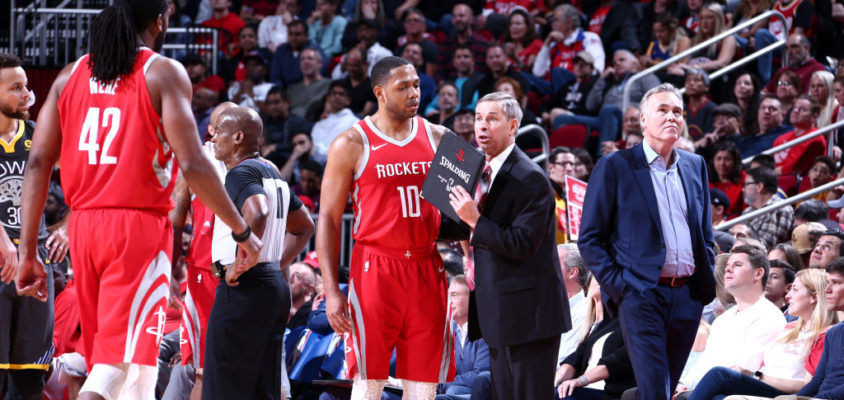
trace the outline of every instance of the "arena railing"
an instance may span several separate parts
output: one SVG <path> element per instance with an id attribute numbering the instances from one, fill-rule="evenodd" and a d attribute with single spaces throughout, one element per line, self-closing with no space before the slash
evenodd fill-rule
<path id="1" fill-rule="evenodd" d="M 844 185 L 844 178 L 840 178 L 818 187 L 788 198 L 774 204 L 769 205 L 749 213 L 740 216 L 720 224 L 713 228 L 717 230 L 725 230 L 737 224 L 746 222 L 759 216 L 773 211 L 786 206 L 791 206 L 798 202 L 809 199 L 816 195 L 832 189 L 840 185 Z"/>
<path id="2" fill-rule="evenodd" d="M 828 154 L 831 155 L 833 146 L 831 146 L 833 136 L 838 128 L 844 127 L 844 121 L 840 121 L 835 123 L 828 125 L 813 132 L 808 133 L 780 145 L 773 147 L 762 152 L 760 154 L 772 155 L 780 151 L 787 149 L 805 142 L 823 134 L 827 134 L 827 142 Z M 742 164 L 749 164 L 752 160 L 754 156 L 750 156 L 742 160 Z"/>
<path id="3" fill-rule="evenodd" d="M 74 61 L 86 53 L 88 49 L 87 29 L 93 17 L 102 11 L 94 9 L 40 8 L 32 5 L 22 8 L 16 8 L 12 2 L 10 32 L 10 48 L 12 52 L 19 55 L 26 62 L 33 62 L 42 66 L 50 64 L 54 66 L 62 66 Z M 168 28 L 162 54 L 175 58 L 182 53 L 191 51 L 205 55 L 211 74 L 217 74 L 218 46 L 221 33 L 218 29 L 199 26 Z M 194 40 L 198 37 L 206 36 L 205 40 Z M 65 1 L 61 5 L 69 2 Z M 31 28 L 27 29 L 28 24 Z"/>
<path id="4" fill-rule="evenodd" d="M 666 68 L 670 65 L 724 39 L 729 36 L 745 28 L 753 25 L 763 20 L 773 17 L 780 19 L 784 27 L 787 26 L 786 19 L 780 12 L 772 10 L 768 10 L 751 19 L 746 21 L 707 40 L 665 60 L 653 66 L 635 74 L 629 78 L 623 90 L 623 104 L 622 113 L 630 107 L 630 90 L 632 83 L 642 78 L 647 75 L 661 70 Z M 710 75 L 710 78 L 714 79 L 735 69 L 753 60 L 782 46 L 786 43 L 786 39 L 780 39 L 770 45 L 758 50 L 723 68 Z M 782 65 L 787 65 L 787 55 L 785 53 L 781 59 Z"/>
<path id="5" fill-rule="evenodd" d="M 354 215 L 350 213 L 347 213 L 342 215 L 339 264 L 345 266 L 350 266 L 351 252 L 354 244 L 353 233 L 353 227 Z M 308 252 L 316 250 L 316 233 L 305 246 L 298 259 L 303 259 Z M 311 216 L 314 222 L 315 226 L 318 225 L 318 214 L 312 214 Z"/>
<path id="6" fill-rule="evenodd" d="M 535 124 L 531 124 L 518 129 L 516 133 L 516 137 L 524 135 L 530 135 L 537 136 L 540 140 L 542 148 L 542 153 L 532 158 L 532 160 L 544 167 L 549 153 L 549 140 L 547 132 L 540 126 Z"/>

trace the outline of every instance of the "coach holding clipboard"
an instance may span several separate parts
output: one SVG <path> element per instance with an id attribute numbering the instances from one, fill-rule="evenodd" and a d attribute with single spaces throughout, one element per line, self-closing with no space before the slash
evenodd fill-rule
<path id="1" fill-rule="evenodd" d="M 469 339 L 483 338 L 489 346 L 492 388 L 496 399 L 550 399 L 554 396 L 553 385 L 556 359 L 561 333 L 570 329 L 570 317 L 558 259 L 556 255 L 554 195 L 548 179 L 540 167 L 515 146 L 515 137 L 522 115 L 518 102 L 510 95 L 498 92 L 486 95 L 478 101 L 476 108 L 475 135 L 487 162 L 481 177 L 479 205 L 463 187 L 457 186 L 451 192 L 451 204 L 460 219 L 472 228 L 471 243 L 474 247 L 475 289 L 470 296 Z"/>
<path id="2" fill-rule="evenodd" d="M 662 84 L 648 91 L 642 98 L 640 122 L 643 128 L 644 140 L 640 145 L 602 157 L 593 170 L 585 197 L 578 246 L 582 256 L 600 284 L 603 293 L 617 306 L 624 340 L 636 375 L 637 391 L 636 400 L 667 400 L 672 397 L 694 341 L 704 305 L 714 299 L 715 285 L 713 274 L 714 248 L 706 164 L 700 156 L 673 148 L 683 129 L 683 102 L 678 90 L 669 84 Z"/>

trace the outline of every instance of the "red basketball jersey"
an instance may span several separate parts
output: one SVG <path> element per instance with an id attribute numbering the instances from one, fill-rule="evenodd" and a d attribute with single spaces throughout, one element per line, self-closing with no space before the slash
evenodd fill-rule
<path id="1" fill-rule="evenodd" d="M 175 179 L 174 158 L 164 135 L 161 117 L 153 107 L 146 84 L 145 73 L 158 55 L 149 49 L 143 48 L 138 51 L 132 72 L 110 84 L 102 84 L 92 78 L 87 55 L 78 60 L 58 101 L 58 109 L 62 134 L 61 157 L 61 179 L 67 202 L 73 210 L 104 208 L 124 208 L 148 210 L 166 215 L 172 207 L 171 194 Z"/>
<path id="2" fill-rule="evenodd" d="M 215 214 L 196 197 L 192 201 L 192 219 L 193 233 L 189 247 L 185 258 L 188 265 L 194 267 L 206 270 L 210 270 L 210 266 L 212 262 L 211 250 L 213 239 L 213 230 L 215 218 Z"/>
<path id="3" fill-rule="evenodd" d="M 411 132 L 406 140 L 399 142 L 385 135 L 366 117 L 355 125 L 364 142 L 363 163 L 353 182 L 352 195 L 354 207 L 353 237 L 358 241 L 379 247 L 401 251 L 430 247 L 436 239 L 440 225 L 440 215 L 437 209 L 419 196 L 424 180 L 433 160 L 435 145 L 427 122 L 420 117 L 413 118 Z"/>

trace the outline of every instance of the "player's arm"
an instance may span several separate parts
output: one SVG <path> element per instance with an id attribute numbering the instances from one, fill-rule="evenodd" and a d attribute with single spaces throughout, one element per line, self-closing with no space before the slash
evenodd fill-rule
<path id="1" fill-rule="evenodd" d="M 442 138 L 445 134 L 451 134 L 456 135 L 456 133 L 449 129 L 441 125 L 435 124 L 430 124 L 431 132 L 434 139 L 436 145 L 438 146 Z"/>
<path id="2" fill-rule="evenodd" d="M 301 252 L 313 235 L 315 229 L 313 221 L 306 208 L 300 205 L 298 209 L 288 212 L 286 228 L 287 233 L 285 237 L 284 248 L 280 265 L 282 269 L 287 268 Z"/>
<path id="3" fill-rule="evenodd" d="M 326 303 L 326 314 L 330 324 L 336 333 L 343 333 L 351 330 L 346 311 L 347 300 L 339 288 L 338 275 L 339 254 L 342 226 L 342 217 L 346 204 L 351 183 L 354 177 L 355 170 L 363 151 L 363 141 L 355 130 L 349 129 L 336 138 L 329 149 L 327 163 L 322 182 L 316 246 L 323 278 Z"/>
<path id="4" fill-rule="evenodd" d="M 173 228 L 173 258 L 175 262 L 182 249 L 181 237 L 184 229 L 184 223 L 187 217 L 190 206 L 190 190 L 188 185 L 181 173 L 179 173 L 172 195 L 174 206 L 169 215 Z M 174 269 L 176 264 L 174 261 L 173 265 Z"/>
<path id="5" fill-rule="evenodd" d="M 185 69 L 170 59 L 164 58 L 153 63 L 147 75 L 147 84 L 154 104 L 160 104 L 160 113 L 167 138 L 178 160 L 181 171 L 194 193 L 235 233 L 242 233 L 247 230 L 248 226 L 228 197 L 219 179 L 211 179 L 216 173 L 210 161 L 206 158 L 201 149 L 196 126 L 191 110 L 190 100 L 192 93 L 191 85 Z M 247 268 L 255 265 L 262 244 L 256 235 L 252 234 L 249 238 L 237 244 L 239 250 L 235 268 Z"/>
<path id="6" fill-rule="evenodd" d="M 19 265 L 15 282 L 19 294 L 35 297 L 42 301 L 47 301 L 46 272 L 42 264 L 37 258 L 37 235 L 49 188 L 49 182 L 53 166 L 59 160 L 62 137 L 57 104 L 60 94 L 67 82 L 73 68 L 72 64 L 65 67 L 59 74 L 51 88 L 39 114 L 26 167 L 21 198 L 21 229 L 20 244 L 18 249 Z"/>
<path id="7" fill-rule="evenodd" d="M 69 250 L 69 238 L 67 233 L 69 218 L 72 212 L 71 210 L 67 210 L 64 216 L 56 223 L 48 227 L 49 235 L 45 243 L 45 245 L 48 250 L 48 257 L 53 264 L 63 262 Z"/>

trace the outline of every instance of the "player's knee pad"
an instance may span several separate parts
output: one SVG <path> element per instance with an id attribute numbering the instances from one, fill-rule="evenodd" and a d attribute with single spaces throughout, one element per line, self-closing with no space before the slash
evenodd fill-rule
<path id="1" fill-rule="evenodd" d="M 386 384 L 387 380 L 368 380 L 354 379 L 352 389 L 351 400 L 380 400 L 382 392 Z"/>
<path id="2" fill-rule="evenodd" d="M 79 393 L 90 392 L 95 393 L 107 400 L 115 400 L 119 398 L 121 391 L 126 380 L 126 372 L 128 368 L 128 364 L 117 364 L 113 365 L 107 364 L 95 364 L 92 368 Z"/>
<path id="3" fill-rule="evenodd" d="M 403 390 L 402 400 L 431 400 L 435 398 L 437 385 L 436 383 L 414 381 L 410 380 L 402 380 Z"/>

